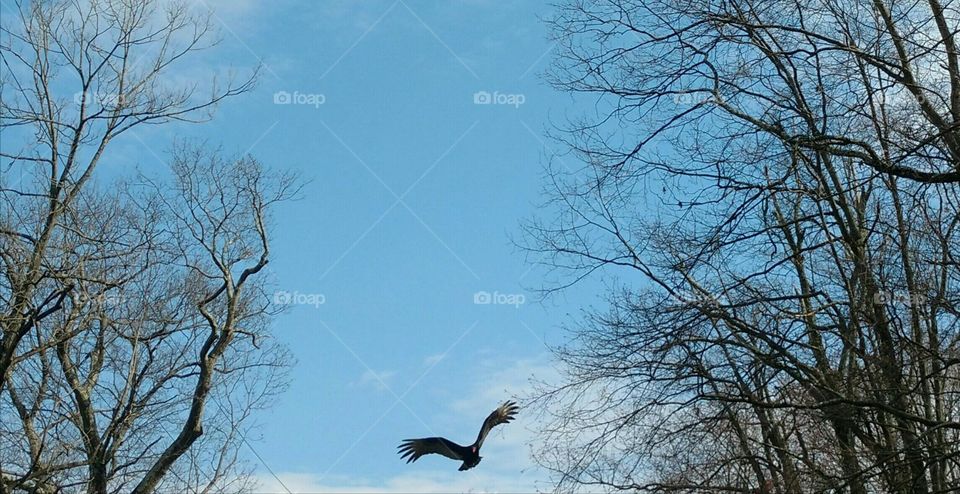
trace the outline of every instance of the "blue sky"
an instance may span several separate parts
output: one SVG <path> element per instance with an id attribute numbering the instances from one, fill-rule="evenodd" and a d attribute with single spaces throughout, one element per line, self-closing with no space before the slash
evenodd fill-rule
<path id="1" fill-rule="evenodd" d="M 185 80 L 264 64 L 257 90 L 223 103 L 211 123 L 141 130 L 120 140 L 105 168 L 126 166 L 131 156 L 143 169 L 161 164 L 167 144 L 177 135 L 201 136 L 234 152 L 250 152 L 271 168 L 297 170 L 308 182 L 299 201 L 283 204 L 275 211 L 271 276 L 280 296 L 323 304 L 294 304 L 274 322 L 274 335 L 289 345 L 297 359 L 289 389 L 271 410 L 256 417 L 264 426 L 251 443 L 263 462 L 247 449 L 243 455 L 256 465 L 265 491 L 373 490 L 518 491 L 532 489 L 544 476 L 529 460 L 532 416 L 522 414 L 517 424 L 497 430 L 484 446 L 484 463 L 468 473 L 457 472 L 455 462 L 431 456 L 407 466 L 394 452 L 401 439 L 439 434 L 464 443 L 471 443 L 485 415 L 505 399 L 528 392 L 528 378 L 552 376 L 546 344 L 563 341 L 559 326 L 591 301 L 598 288 L 589 281 L 541 305 L 530 290 L 541 285 L 540 274 L 509 241 L 519 234 L 519 222 L 539 211 L 545 157 L 559 149 L 544 138 L 544 129 L 589 107 L 547 87 L 541 76 L 555 53 L 541 18 L 552 13 L 547 3 L 482 1 L 444 2 L 397 1 L 265 2 L 223 0 L 207 2 L 215 11 L 223 42 L 178 69 Z M 477 292 L 487 292 L 496 303 L 476 304 Z"/>

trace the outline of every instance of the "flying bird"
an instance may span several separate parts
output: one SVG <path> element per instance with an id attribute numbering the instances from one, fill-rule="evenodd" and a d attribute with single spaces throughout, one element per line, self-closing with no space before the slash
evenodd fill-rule
<path id="1" fill-rule="evenodd" d="M 401 458 L 405 458 L 408 463 L 415 461 L 425 454 L 437 453 L 452 459 L 463 461 L 458 471 L 464 471 L 476 466 L 483 459 L 479 455 L 479 451 L 486 437 L 492 428 L 500 424 L 508 423 L 514 419 L 519 407 L 512 401 L 507 401 L 495 410 L 485 419 L 475 442 L 469 446 L 463 446 L 441 437 L 434 437 L 415 439 L 407 439 L 398 447 Z"/>

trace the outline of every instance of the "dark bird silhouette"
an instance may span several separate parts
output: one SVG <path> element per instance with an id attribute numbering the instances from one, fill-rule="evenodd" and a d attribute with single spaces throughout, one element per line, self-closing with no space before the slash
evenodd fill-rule
<path id="1" fill-rule="evenodd" d="M 476 466 L 483 459 L 479 455 L 480 449 L 489 431 L 497 425 L 507 423 L 513 420 L 518 410 L 516 403 L 512 401 L 508 401 L 492 412 L 485 420 L 475 442 L 469 446 L 463 446 L 441 437 L 434 437 L 415 439 L 406 439 L 398 448 L 402 458 L 406 458 L 407 463 L 415 461 L 425 454 L 437 453 L 452 459 L 463 461 L 458 471 L 464 471 Z"/>

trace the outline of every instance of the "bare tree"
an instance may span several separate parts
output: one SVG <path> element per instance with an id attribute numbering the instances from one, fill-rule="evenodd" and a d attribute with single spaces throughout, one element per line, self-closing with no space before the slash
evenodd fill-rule
<path id="1" fill-rule="evenodd" d="M 62 309 L 36 326 L 36 341 L 17 356 L 7 387 L 11 408 L 1 411 L 6 427 L 1 444 L 8 473 L 17 473 L 18 485 L 84 486 L 88 492 L 143 492 L 185 490 L 243 490 L 245 479 L 235 456 L 249 427 L 246 418 L 282 388 L 289 357 L 265 332 L 272 310 L 259 273 L 268 261 L 267 213 L 272 204 L 293 192 L 290 178 L 269 179 L 256 161 L 249 158 L 228 161 L 195 148 L 179 148 L 174 159 L 175 182 L 169 185 L 147 180 L 140 186 L 128 184 L 113 195 L 80 193 L 85 208 L 62 222 L 73 234 L 63 239 L 81 271 L 72 281 L 74 286 Z M 85 232 L 101 232 L 92 244 Z M 112 251 L 111 246 L 124 246 L 121 252 Z"/>
<path id="2" fill-rule="evenodd" d="M 549 418 L 540 460 L 558 473 L 559 491 L 586 486 L 657 492 L 952 492 L 960 487 L 960 442 L 957 224 L 960 213 L 958 137 L 960 78 L 955 40 L 960 21 L 956 4 L 799 0 L 750 1 L 570 1 L 553 21 L 562 51 L 550 79 L 561 89 L 598 95 L 599 118 L 577 122 L 558 136 L 585 166 L 572 172 L 552 166 L 550 192 L 557 216 L 530 224 L 531 249 L 556 271 L 559 289 L 598 269 L 617 277 L 608 311 L 591 312 L 573 327 L 574 342 L 557 353 L 567 372 L 563 382 L 545 385 L 539 397 Z"/>
<path id="3" fill-rule="evenodd" d="M 0 342 L 0 376 L 5 375 L 20 342 L 38 321 L 59 309 L 70 289 L 42 267 L 51 237 L 85 185 L 113 139 L 139 125 L 204 118 L 221 99 L 249 90 L 254 78 L 222 87 L 214 80 L 208 96 L 197 97 L 193 88 L 167 84 L 164 77 L 182 57 L 210 45 L 210 17 L 193 15 L 185 5 L 172 2 L 113 0 L 88 2 L 61 1 L 16 3 L 20 18 L 5 21 L 0 29 L 3 76 L 0 80 L 0 127 L 6 139 L 0 155 L 5 161 L 4 208 L 6 214 L 1 225 L 5 252 L 23 254 L 5 259 L 10 296 L 3 309 L 3 333 Z M 42 189 L 24 190 L 11 176 L 43 177 Z M 15 137 L 21 137 L 19 149 L 9 142 Z M 16 216 L 21 210 L 34 213 Z"/>
<path id="4" fill-rule="evenodd" d="M 3 133 L 0 226 L 0 327 L 0 492 L 153 492 L 157 491 L 234 492 L 250 488 L 248 475 L 236 454 L 253 426 L 248 417 L 283 388 L 289 356 L 265 331 L 273 313 L 262 272 L 269 259 L 269 213 L 274 204 L 296 193 L 295 177 L 266 171 L 252 157 L 225 158 L 200 146 L 180 145 L 173 152 L 172 180 L 154 176 L 105 185 L 92 177 L 114 138 L 140 125 L 206 119 L 219 100 L 249 90 L 254 79 L 221 85 L 214 80 L 207 95 L 169 83 L 168 75 L 180 59 L 212 43 L 209 17 L 194 14 L 182 4 L 138 1 L 32 2 L 17 5 L 21 17 L 2 26 L 0 129 Z"/>

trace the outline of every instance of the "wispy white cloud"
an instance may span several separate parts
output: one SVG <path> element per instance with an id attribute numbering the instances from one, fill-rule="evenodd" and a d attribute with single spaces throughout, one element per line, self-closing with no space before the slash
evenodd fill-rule
<path id="1" fill-rule="evenodd" d="M 361 387 L 366 386 L 371 386 L 382 391 L 388 389 L 390 380 L 396 376 L 397 372 L 393 370 L 388 370 L 376 371 L 372 369 L 367 369 L 358 379 L 350 384 L 353 386 Z"/>
<path id="2" fill-rule="evenodd" d="M 535 413 L 525 413 L 522 408 L 516 420 L 508 426 L 495 428 L 483 446 L 483 460 L 479 466 L 467 472 L 459 472 L 452 463 L 445 470 L 427 469 L 421 464 L 412 465 L 409 472 L 380 479 L 365 476 L 323 475 L 318 472 L 277 472 L 282 483 L 266 473 L 260 475 L 260 492 L 285 492 L 285 487 L 294 493 L 352 493 L 509 492 L 535 492 L 549 489 L 546 473 L 537 467 L 531 458 L 530 449 L 537 447 L 535 431 Z M 557 375 L 547 358 L 516 360 L 508 362 L 489 360 L 480 365 L 475 380 L 465 391 L 466 398 L 451 402 L 445 411 L 451 415 L 460 414 L 482 418 L 503 401 L 512 398 L 522 400 L 533 392 L 531 380 L 553 381 Z M 389 378 L 396 373 L 367 371 L 359 382 L 379 383 L 377 376 Z M 443 355 L 433 355 L 425 360 L 440 359 Z"/>
<path id="3" fill-rule="evenodd" d="M 271 477 L 261 479 L 261 486 L 258 492 L 285 492 L 284 487 L 294 493 L 430 493 L 469 492 L 473 493 L 494 492 L 534 492 L 537 488 L 531 480 L 519 482 L 515 479 L 483 472 L 476 473 L 429 471 L 418 471 L 395 476 L 380 482 L 357 477 L 333 476 L 322 478 L 318 475 L 299 473 L 278 473 L 278 477 L 283 481 L 283 485 Z"/>
<path id="4" fill-rule="evenodd" d="M 438 354 L 430 355 L 424 359 L 423 364 L 426 367 L 431 367 L 438 363 L 446 357 L 446 353 L 440 353 Z"/>

